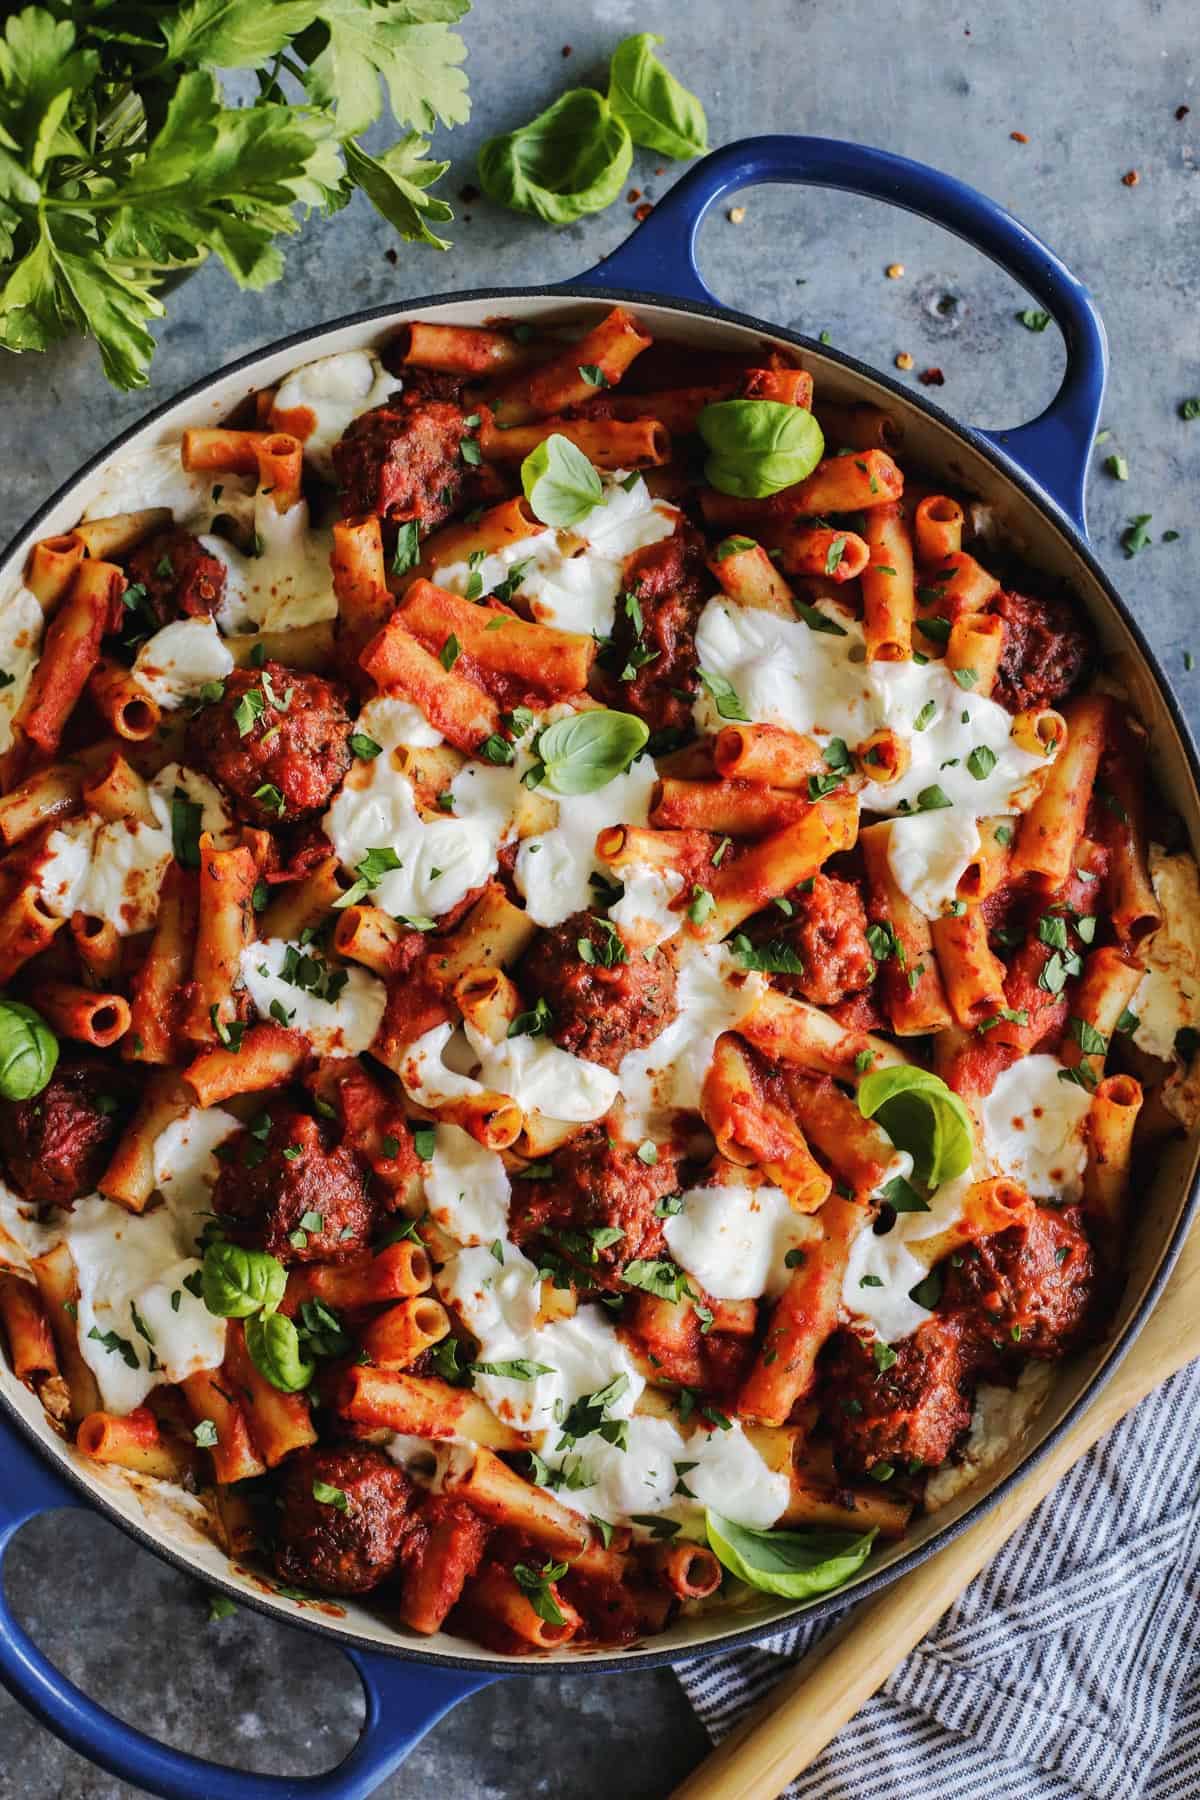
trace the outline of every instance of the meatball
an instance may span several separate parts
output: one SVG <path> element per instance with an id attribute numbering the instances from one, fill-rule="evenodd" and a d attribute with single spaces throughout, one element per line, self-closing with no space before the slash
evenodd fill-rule
<path id="1" fill-rule="evenodd" d="M 377 1206 L 369 1194 L 362 1169 L 348 1147 L 326 1148 L 319 1123 L 309 1115 L 279 1104 L 228 1141 L 221 1172 L 212 1192 L 212 1208 L 231 1236 L 265 1250 L 286 1264 L 341 1262 L 365 1249 L 377 1221 Z"/>
<path id="2" fill-rule="evenodd" d="M 285 1464 L 278 1497 L 280 1504 L 274 1560 L 276 1574 L 287 1583 L 330 1595 L 351 1596 L 369 1591 L 393 1574 L 413 1527 L 412 1485 L 407 1475 L 378 1450 L 369 1447 L 319 1448 L 302 1450 Z"/>
<path id="3" fill-rule="evenodd" d="M 965 1323 L 989 1348 L 1012 1349 L 1041 1360 L 1053 1360 L 1071 1351 L 1086 1334 L 1096 1296 L 1097 1272 L 1093 1250 L 1082 1228 L 1082 1215 L 1078 1206 L 1057 1210 L 1040 1207 L 1034 1209 L 1028 1226 L 1014 1226 L 974 1244 L 945 1265 L 944 1308 L 961 1313 Z"/>
<path id="4" fill-rule="evenodd" d="M 530 1006 L 543 999 L 554 1017 L 548 1033 L 562 1048 L 613 1071 L 629 1051 L 645 1048 L 677 1017 L 675 965 L 670 956 L 658 947 L 649 961 L 612 923 L 584 911 L 541 933 L 520 965 L 520 984 Z"/>
<path id="5" fill-rule="evenodd" d="M 139 585 L 146 592 L 139 611 L 151 614 L 159 627 L 181 615 L 191 617 L 211 616 L 217 612 L 225 595 L 226 569 L 220 559 L 207 551 L 193 534 L 179 527 L 157 533 L 142 543 L 129 556 L 125 566 L 131 583 Z"/>
<path id="6" fill-rule="evenodd" d="M 130 1108 L 130 1079 L 127 1070 L 111 1067 L 94 1058 L 59 1064 L 46 1088 L 29 1100 L 0 1102 L 0 1143 L 12 1186 L 29 1202 L 69 1207 L 76 1199 L 95 1191 Z"/>
<path id="7" fill-rule="evenodd" d="M 868 1474 L 880 1464 L 939 1466 L 971 1423 L 977 1357 L 973 1339 L 957 1320 L 936 1315 L 890 1349 L 895 1359 L 888 1368 L 880 1368 L 874 1343 L 847 1328 L 838 1329 L 822 1355 L 820 1365 L 820 1407 L 831 1434 L 836 1462 L 847 1475 Z"/>
<path id="8" fill-rule="evenodd" d="M 516 1180 L 510 1205 L 510 1233 L 521 1248 L 539 1240 L 569 1265 L 580 1286 L 619 1287 L 623 1266 L 636 1259 L 654 1259 L 666 1255 L 662 1221 L 656 1210 L 660 1202 L 679 1189 L 676 1154 L 669 1145 L 657 1145 L 655 1162 L 647 1163 L 637 1148 L 598 1129 L 577 1135 L 554 1155 L 549 1180 Z M 615 1229 L 622 1234 L 610 1242 L 605 1241 Z"/>
<path id="9" fill-rule="evenodd" d="M 448 399 L 432 399 L 410 391 L 353 419 L 332 452 L 344 517 L 371 513 L 393 523 L 416 520 L 423 534 L 441 524 L 482 489 L 483 479 L 462 455 L 462 442 L 474 436 L 461 406 Z"/>
<path id="10" fill-rule="evenodd" d="M 699 688 L 694 633 L 705 599 L 714 587 L 706 569 L 704 541 L 690 525 L 680 524 L 674 535 L 633 552 L 624 561 L 625 602 L 618 606 L 610 653 L 606 657 L 608 695 L 613 705 L 641 716 L 653 730 L 691 730 L 693 700 Z"/>
<path id="11" fill-rule="evenodd" d="M 351 721 L 345 705 L 345 688 L 316 675 L 292 670 L 270 660 L 260 669 L 235 670 L 225 679 L 222 699 L 199 708 L 187 728 L 188 759 L 210 775 L 229 796 L 239 817 L 251 824 L 273 827 L 303 819 L 326 807 L 351 765 Z"/>
<path id="12" fill-rule="evenodd" d="M 777 911 L 753 934 L 758 940 L 783 945 L 803 963 L 803 973 L 784 973 L 777 976 L 777 985 L 823 1007 L 835 1005 L 870 986 L 876 967 L 867 939 L 867 917 L 858 888 L 848 880 L 820 873 L 790 895 L 791 917 L 783 921 Z"/>
<path id="13" fill-rule="evenodd" d="M 1088 641 L 1069 603 L 1060 599 L 1031 598 L 1012 591 L 1003 591 L 987 609 L 1005 622 L 1005 639 L 993 697 L 1012 712 L 1055 704 L 1077 686 L 1088 657 Z"/>

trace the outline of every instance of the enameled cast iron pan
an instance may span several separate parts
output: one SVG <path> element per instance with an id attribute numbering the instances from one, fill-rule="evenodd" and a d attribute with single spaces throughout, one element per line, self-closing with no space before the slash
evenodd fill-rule
<path id="1" fill-rule="evenodd" d="M 768 136 L 729 145 L 694 166 L 620 249 L 570 285 L 436 296 L 402 308 L 379 308 L 283 340 L 187 390 L 109 446 L 45 505 L 0 559 L 0 590 L 17 580 L 33 539 L 73 526 L 115 453 L 177 437 L 184 426 L 216 424 L 248 391 L 273 384 L 301 361 L 383 342 L 403 321 L 416 317 L 479 324 L 499 315 L 521 321 L 589 319 L 616 298 L 633 305 L 653 332 L 716 350 L 772 339 L 800 348 L 825 400 L 882 403 L 903 426 L 905 454 L 991 505 L 1008 542 L 1030 563 L 1072 584 L 1152 736 L 1153 760 L 1167 799 L 1183 818 L 1193 847 L 1200 846 L 1197 750 L 1156 658 L 1089 550 L 1084 515 L 1085 474 L 1104 389 L 1107 351 L 1103 327 L 1088 293 L 1049 249 L 999 206 L 947 175 L 879 150 L 800 136 Z M 1066 340 L 1067 370 L 1059 393 L 1039 419 L 1011 431 L 985 433 L 965 427 L 877 372 L 806 338 L 718 306 L 696 269 L 695 240 L 703 217 L 723 195 L 762 182 L 804 182 L 887 200 L 952 230 L 999 262 L 1053 315 Z M 504 1660 L 453 1637 L 407 1638 L 361 1606 L 321 1607 L 274 1595 L 250 1573 L 236 1571 L 179 1505 L 121 1474 L 88 1464 L 53 1435 L 35 1399 L 0 1365 L 0 1554 L 26 1519 L 63 1506 L 94 1505 L 163 1558 L 243 1603 L 334 1639 L 354 1663 L 366 1691 L 366 1719 L 358 1746 L 337 1770 L 307 1779 L 256 1776 L 219 1767 L 162 1746 L 93 1704 L 40 1654 L 0 1598 L 0 1681 L 53 1732 L 115 1775 L 155 1794 L 212 1800 L 354 1800 L 369 1793 L 452 1704 L 498 1677 L 535 1673 L 542 1659 Z M 826 1613 L 902 1575 L 992 1505 L 1082 1409 L 1132 1341 L 1155 1300 L 1185 1236 L 1195 1200 L 1197 1145 L 1181 1141 L 1169 1145 L 1135 1231 L 1127 1289 L 1107 1343 L 1058 1371 L 1048 1402 L 1024 1440 L 979 1484 L 873 1561 L 853 1586 L 802 1608 L 764 1598 L 752 1609 L 681 1621 L 645 1650 L 550 1657 L 592 1673 L 665 1662 L 761 1637 L 800 1612 Z"/>

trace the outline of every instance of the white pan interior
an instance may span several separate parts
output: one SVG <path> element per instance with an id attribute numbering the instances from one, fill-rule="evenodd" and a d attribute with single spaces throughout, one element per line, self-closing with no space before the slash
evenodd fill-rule
<path id="1" fill-rule="evenodd" d="M 814 375 L 819 399 L 881 403 L 904 429 L 901 453 L 993 507 L 1005 543 L 1031 565 L 1069 582 L 1088 613 L 1111 670 L 1122 680 L 1150 733 L 1152 763 L 1166 798 L 1181 816 L 1194 852 L 1200 847 L 1200 802 L 1184 745 L 1150 666 L 1100 583 L 1063 532 L 1009 478 L 947 425 L 927 415 L 891 388 L 812 349 L 801 358 Z M 54 1436 L 35 1398 L 0 1363 L 0 1389 L 53 1458 L 81 1477 L 107 1510 L 162 1546 L 211 1586 L 219 1584 L 279 1613 L 382 1648 L 451 1655 L 458 1661 L 496 1664 L 496 1657 L 457 1637 L 416 1638 L 360 1604 L 306 1602 L 275 1596 L 269 1583 L 248 1570 L 234 1568 L 203 1530 L 203 1509 L 179 1490 L 92 1464 Z M 1126 1288 L 1107 1342 L 1055 1371 L 1048 1400 L 1021 1441 L 980 1481 L 932 1517 L 916 1523 L 903 1542 L 873 1557 L 858 1582 L 840 1591 L 839 1600 L 945 1532 L 1013 1473 L 1055 1430 L 1108 1360 L 1118 1353 L 1166 1254 L 1195 1176 L 1200 1139 L 1171 1141 L 1135 1222 Z M 275 383 L 301 363 L 337 352 L 383 345 L 398 325 L 414 317 L 475 325 L 503 319 L 560 324 L 595 320 L 612 302 L 533 295 L 444 300 L 311 334 L 303 344 L 275 350 L 177 404 L 133 434 L 120 453 L 176 439 L 184 427 L 218 424 L 250 391 Z M 741 1609 L 679 1619 L 668 1631 L 620 1654 L 622 1664 L 650 1654 L 682 1656 L 752 1628 L 761 1635 L 796 1613 L 794 1606 L 762 1598 Z M 694 344 L 698 350 L 730 350 L 771 341 L 794 348 L 768 332 L 662 305 L 635 305 L 654 334 Z M 70 529 L 101 482 L 103 464 L 69 487 L 47 516 L 19 541 L 0 571 L 0 592 L 18 580 L 33 539 Z M 590 1653 L 565 1650 L 543 1660 L 573 1662 Z"/>

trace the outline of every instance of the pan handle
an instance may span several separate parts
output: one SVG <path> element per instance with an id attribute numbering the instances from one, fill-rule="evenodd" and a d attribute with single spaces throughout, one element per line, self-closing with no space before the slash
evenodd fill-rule
<path id="1" fill-rule="evenodd" d="M 497 1677 L 491 1672 L 415 1663 L 347 1648 L 343 1651 L 358 1673 L 364 1689 L 366 1712 L 361 1737 L 347 1758 L 334 1769 L 314 1777 L 281 1777 L 241 1771 L 186 1754 L 160 1743 L 93 1702 L 42 1654 L 13 1616 L 3 1589 L 3 1555 L 21 1525 L 42 1512 L 87 1505 L 86 1498 L 34 1452 L 21 1434 L 0 1419 L 0 1683 L 63 1742 L 122 1781 L 169 1800 L 333 1800 L 365 1800 L 451 1707 Z"/>
<path id="2" fill-rule="evenodd" d="M 1089 293 L 1054 252 L 1003 207 L 950 175 L 884 150 L 831 139 L 783 134 L 746 138 L 712 152 L 688 170 L 619 249 L 579 277 L 579 284 L 641 291 L 709 305 L 719 304 L 702 279 L 696 260 L 696 237 L 706 213 L 725 195 L 760 183 L 793 182 L 850 192 L 891 202 L 950 230 L 999 263 L 1051 313 L 1066 340 L 1067 364 L 1062 384 L 1048 407 L 1035 420 L 1013 429 L 978 433 L 1026 473 L 1086 538 L 1085 487 L 1090 451 L 1099 419 L 1107 370 L 1107 342 L 1102 320 Z"/>

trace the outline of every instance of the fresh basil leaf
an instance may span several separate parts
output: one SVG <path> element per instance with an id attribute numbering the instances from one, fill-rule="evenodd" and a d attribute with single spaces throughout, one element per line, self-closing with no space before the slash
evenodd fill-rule
<path id="1" fill-rule="evenodd" d="M 315 1373 L 316 1363 L 303 1357 L 298 1331 L 292 1320 L 279 1312 L 270 1312 L 245 1319 L 244 1329 L 247 1352 L 255 1366 L 270 1384 L 282 1392 L 296 1394 L 309 1386 Z"/>
<path id="2" fill-rule="evenodd" d="M 0 1002 L 0 1098 L 21 1102 L 34 1097 L 47 1087 L 59 1059 L 59 1042 L 49 1027 L 34 1009 L 20 1002 L 5 1000 Z"/>
<path id="3" fill-rule="evenodd" d="M 676 160 L 704 154 L 708 149 L 707 122 L 702 103 L 665 68 L 654 52 L 654 47 L 666 41 L 660 35 L 642 32 L 620 42 L 611 60 L 608 99 L 612 111 L 625 125 L 634 143 Z"/>
<path id="4" fill-rule="evenodd" d="M 722 719 L 749 722 L 750 716 L 733 686 L 726 677 L 699 669 L 697 673 L 701 683 L 713 700 L 718 714 Z"/>
<path id="5" fill-rule="evenodd" d="M 542 730 L 535 744 L 541 770 L 536 785 L 563 796 L 581 795 L 598 790 L 626 771 L 649 741 L 648 725 L 632 714 L 595 707 L 559 720 Z"/>
<path id="6" fill-rule="evenodd" d="M 806 1599 L 836 1590 L 852 1578 L 867 1560 L 877 1534 L 875 1527 L 863 1534 L 818 1529 L 761 1531 L 742 1526 L 709 1510 L 705 1512 L 708 1543 L 724 1568 L 753 1588 L 794 1600 Z"/>
<path id="7" fill-rule="evenodd" d="M 510 1361 L 494 1362 L 475 1362 L 472 1366 L 472 1370 L 475 1375 L 487 1375 L 500 1378 L 522 1381 L 531 1381 L 541 1376 L 556 1372 L 554 1367 L 524 1358 L 518 1358 Z"/>
<path id="8" fill-rule="evenodd" d="M 858 1107 L 864 1118 L 877 1117 L 895 1146 L 911 1154 L 917 1180 L 931 1189 L 962 1174 L 970 1165 L 972 1154 L 972 1126 L 970 1116 L 961 1099 L 937 1075 L 915 1066 L 885 1068 L 864 1076 L 857 1090 Z"/>
<path id="9" fill-rule="evenodd" d="M 806 409 L 779 402 L 741 399 L 711 403 L 700 411 L 696 427 L 710 454 L 705 464 L 705 478 L 718 491 L 742 498 L 763 498 L 804 480 L 816 468 L 824 451 L 824 437 L 814 415 Z"/>
<path id="10" fill-rule="evenodd" d="M 478 154 L 478 173 L 481 186 L 490 199 L 515 211 L 533 215 L 552 225 L 568 225 L 588 214 L 601 211 L 619 198 L 632 164 L 633 147 L 628 128 L 602 95 L 589 87 L 568 90 L 547 109 L 519 129 L 487 139 Z"/>
<path id="11" fill-rule="evenodd" d="M 245 1248 L 222 1240 L 209 1244 L 204 1254 L 202 1274 L 202 1296 L 209 1312 L 220 1317 L 245 1319 L 262 1311 L 273 1312 L 283 1299 L 287 1277 L 285 1268 L 275 1257 L 265 1252 Z"/>
<path id="12" fill-rule="evenodd" d="M 184 790 L 177 788 L 173 791 L 170 811 L 173 853 L 177 862 L 184 868 L 200 868 L 199 837 L 203 822 L 203 805 L 190 800 Z"/>
<path id="13" fill-rule="evenodd" d="M 561 433 L 552 433 L 525 458 L 521 466 L 522 487 L 532 511 L 541 522 L 552 527 L 567 528 L 577 525 L 603 500 L 603 489 L 598 473 L 584 453 Z"/>

